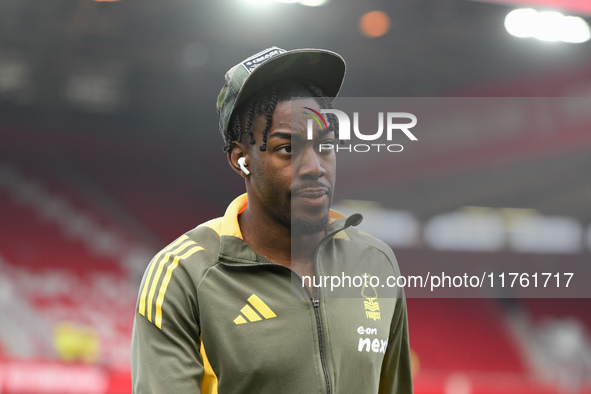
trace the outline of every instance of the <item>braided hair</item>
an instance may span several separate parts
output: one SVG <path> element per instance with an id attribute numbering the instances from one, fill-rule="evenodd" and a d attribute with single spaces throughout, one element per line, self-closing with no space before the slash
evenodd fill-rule
<path id="1" fill-rule="evenodd" d="M 251 128 L 254 121 L 255 116 L 264 115 L 266 119 L 266 123 L 262 135 L 263 140 L 259 150 L 266 152 L 268 132 L 271 126 L 273 113 L 278 102 L 289 100 L 293 97 L 299 97 L 303 98 L 312 97 L 317 101 L 321 108 L 328 109 L 332 109 L 333 107 L 331 102 L 317 85 L 305 80 L 288 80 L 277 82 L 268 86 L 257 93 L 250 98 L 235 111 L 230 121 L 228 129 L 226 132 L 226 143 L 223 149 L 225 152 L 229 152 L 233 141 L 241 142 L 244 134 L 248 136 L 249 140 L 249 144 L 254 145 L 256 142 Z M 334 131 L 338 140 L 338 122 L 337 117 L 331 113 L 326 115 L 329 125 L 329 130 Z"/>

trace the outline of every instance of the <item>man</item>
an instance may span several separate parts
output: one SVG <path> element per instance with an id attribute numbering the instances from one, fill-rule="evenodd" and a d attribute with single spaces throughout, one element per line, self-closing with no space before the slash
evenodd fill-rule
<path id="1" fill-rule="evenodd" d="M 132 342 L 132 379 L 135 393 L 409 393 L 412 389 L 405 299 L 401 289 L 396 289 L 395 297 L 378 299 L 377 290 L 366 284 L 354 291 L 355 298 L 330 298 L 328 292 L 302 279 L 338 272 L 356 275 L 373 268 L 392 275 L 400 274 L 390 247 L 350 227 L 360 222 L 360 214 L 347 219 L 330 209 L 335 181 L 336 160 L 334 150 L 318 150 L 320 143 L 334 143 L 338 133 L 335 119 L 329 116 L 331 127 L 313 126 L 312 139 L 308 138 L 309 113 L 331 107 L 327 97 L 336 97 L 344 77 L 345 65 L 340 56 L 330 51 L 311 49 L 287 51 L 273 47 L 259 53 L 233 67 L 226 75 L 226 82 L 218 98 L 220 126 L 230 167 L 244 179 L 247 193 L 232 202 L 223 217 L 204 223 L 179 238 L 156 255 L 148 267 L 140 288 Z"/>

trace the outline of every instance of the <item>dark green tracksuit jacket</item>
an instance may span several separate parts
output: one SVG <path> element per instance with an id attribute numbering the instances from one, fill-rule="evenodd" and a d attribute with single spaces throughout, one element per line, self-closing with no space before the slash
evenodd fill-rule
<path id="1" fill-rule="evenodd" d="M 310 294 L 300 278 L 287 268 L 274 264 L 255 253 L 242 239 L 237 218 L 247 205 L 246 195 L 242 195 L 229 206 L 224 217 L 209 221 L 188 232 L 158 253 L 148 266 L 140 287 L 133 332 L 131 359 L 133 392 L 138 394 L 157 393 L 177 394 L 200 393 L 368 393 L 412 393 L 406 302 L 402 290 L 371 286 L 354 279 L 363 275 L 400 275 L 394 254 L 387 245 L 351 227 L 345 228 L 345 218 L 332 210 L 329 233 L 318 246 L 315 257 L 316 286 Z M 349 276 L 353 282 L 331 293 L 330 280 L 325 288 L 321 279 L 330 275 L 338 276 L 345 282 Z"/>

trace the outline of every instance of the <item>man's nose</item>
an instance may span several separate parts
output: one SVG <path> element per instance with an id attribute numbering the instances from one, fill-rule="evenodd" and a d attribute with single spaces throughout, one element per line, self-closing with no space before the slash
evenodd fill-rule
<path id="1" fill-rule="evenodd" d="M 299 163 L 297 163 L 298 173 L 299 177 L 303 178 L 307 178 L 318 179 L 322 177 L 326 174 L 322 157 L 319 153 L 315 151 L 313 147 L 308 147 L 302 151 L 298 159 Z"/>

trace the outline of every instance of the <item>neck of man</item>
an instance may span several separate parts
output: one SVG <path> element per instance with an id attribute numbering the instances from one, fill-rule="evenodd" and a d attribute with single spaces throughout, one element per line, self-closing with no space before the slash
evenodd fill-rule
<path id="1" fill-rule="evenodd" d="M 292 235 L 291 226 L 269 219 L 255 209 L 249 206 L 237 217 L 244 241 L 259 255 L 276 264 L 289 268 L 301 276 L 308 275 L 314 275 L 314 253 L 319 242 L 327 233 L 323 231 L 310 235 Z"/>

